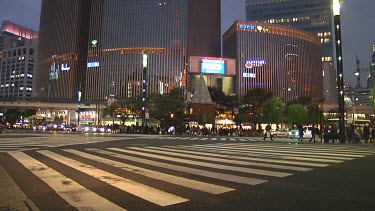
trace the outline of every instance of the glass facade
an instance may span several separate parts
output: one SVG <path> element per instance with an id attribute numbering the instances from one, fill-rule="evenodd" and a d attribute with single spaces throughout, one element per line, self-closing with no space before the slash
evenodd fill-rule
<path id="1" fill-rule="evenodd" d="M 251 21 L 255 21 L 273 24 L 283 25 L 303 30 L 311 34 L 319 37 L 322 44 L 322 61 L 332 62 L 333 54 L 333 44 L 332 21 L 331 0 L 279 0 L 275 1 L 265 0 L 246 0 L 246 20 Z"/>
<path id="2" fill-rule="evenodd" d="M 41 66 L 45 65 L 40 72 L 44 75 L 49 75 L 48 71 L 56 74 L 44 82 L 44 87 L 49 87 L 48 97 L 62 99 L 77 99 L 76 93 L 81 86 L 82 98 L 89 101 L 128 98 L 136 98 L 141 95 L 143 77 L 147 80 L 148 93 L 165 93 L 174 87 L 179 87 L 183 85 L 181 81 L 184 71 L 187 67 L 187 59 L 189 55 L 220 56 L 220 0 L 211 1 L 185 0 L 167 0 L 163 1 L 151 0 L 114 0 L 68 1 L 59 7 L 52 7 L 51 0 L 43 0 L 42 5 L 42 21 L 45 17 L 52 16 L 57 19 L 56 23 L 49 22 L 44 25 L 41 20 L 40 42 L 55 40 L 60 41 L 49 44 L 56 53 L 49 49 L 43 49 L 45 54 L 41 55 Z M 64 33 L 68 31 L 74 31 L 74 33 L 58 37 L 48 36 L 42 37 L 43 34 L 51 33 L 51 29 Z M 146 77 L 143 76 L 142 65 L 142 53 L 148 53 L 148 64 Z M 86 22 L 88 31 L 87 37 L 75 32 L 79 29 L 73 25 L 80 26 Z M 91 9 L 84 14 L 78 11 L 86 9 L 73 6 L 76 2 L 80 2 Z M 81 69 L 76 63 L 81 60 L 85 46 L 87 54 Z M 75 10 L 66 21 L 63 11 Z M 214 8 L 209 15 L 200 12 L 206 8 Z M 77 40 L 87 38 L 82 43 Z M 197 24 L 196 19 L 200 20 L 202 24 Z M 74 22 L 74 24 L 65 25 L 65 23 Z M 61 27 L 55 26 L 60 22 Z M 215 40 L 208 43 L 208 39 Z M 48 5 L 53 8 L 48 10 Z M 202 34 L 198 31 L 207 32 Z M 81 53 L 77 53 L 79 49 Z"/>
<path id="3" fill-rule="evenodd" d="M 228 31 L 224 35 L 224 43 L 223 50 L 225 58 L 235 58 L 237 63 L 236 86 L 236 93 L 242 97 L 249 90 L 256 88 L 263 88 L 274 93 L 277 96 L 282 98 L 284 102 L 296 99 L 302 96 L 309 96 L 316 99 L 321 98 L 323 84 L 322 79 L 321 44 L 318 38 L 300 30 L 288 27 L 271 24 L 243 21 L 236 21 Z"/>

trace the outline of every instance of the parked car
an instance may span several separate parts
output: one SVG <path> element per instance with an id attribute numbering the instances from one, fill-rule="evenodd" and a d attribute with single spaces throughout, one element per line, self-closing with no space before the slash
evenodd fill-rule
<path id="1" fill-rule="evenodd" d="M 289 133 L 288 129 L 283 129 L 279 128 L 281 129 L 271 130 L 271 135 L 272 133 L 273 137 L 282 137 L 287 138 L 289 137 Z"/>
<path id="2" fill-rule="evenodd" d="M 303 137 L 301 138 L 306 139 L 310 139 L 312 136 L 312 127 L 304 126 L 303 125 L 304 130 Z M 299 132 L 298 128 L 293 128 L 293 129 L 289 131 L 289 138 L 291 139 L 295 138 L 299 138 Z"/>

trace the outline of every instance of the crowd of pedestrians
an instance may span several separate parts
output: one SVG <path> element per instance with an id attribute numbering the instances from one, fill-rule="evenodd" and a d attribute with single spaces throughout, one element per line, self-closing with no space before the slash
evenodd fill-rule
<path id="1" fill-rule="evenodd" d="M 269 138 L 272 142 L 275 138 L 272 132 L 270 123 L 269 125 L 268 123 L 264 130 L 260 127 L 258 130 L 254 130 L 231 127 L 208 128 L 204 126 L 202 127 L 197 126 L 175 127 L 166 128 L 158 126 L 150 126 L 146 125 L 144 129 L 144 134 L 173 135 L 203 136 L 219 136 L 223 137 L 228 136 L 234 136 L 238 137 L 249 136 L 263 136 L 263 140 Z M 375 126 L 368 125 L 359 126 L 349 125 L 345 131 L 345 141 L 349 143 L 375 143 Z M 335 143 L 339 142 L 339 131 L 336 125 L 325 125 L 321 128 L 313 124 L 310 128 L 312 137 L 307 140 L 311 143 L 321 142 L 326 143 Z M 120 126 L 116 132 L 130 134 L 141 134 L 142 130 L 141 126 L 135 125 L 129 126 Z M 303 142 L 303 135 L 306 131 L 302 125 L 298 124 L 296 127 L 298 130 L 298 142 Z"/>

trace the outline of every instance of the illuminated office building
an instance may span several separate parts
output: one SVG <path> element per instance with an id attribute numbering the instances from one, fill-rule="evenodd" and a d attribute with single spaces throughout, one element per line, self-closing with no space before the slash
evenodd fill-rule
<path id="1" fill-rule="evenodd" d="M 245 21 L 236 21 L 223 36 L 223 50 L 225 58 L 229 58 L 236 59 L 236 85 L 235 90 L 236 94 L 243 96 L 249 90 L 256 88 L 262 88 L 272 92 L 277 96 L 282 98 L 286 102 L 304 96 L 309 96 L 315 99 L 322 98 L 323 87 L 322 76 L 321 47 L 320 41 L 317 37 L 298 29 L 273 24 Z"/>
<path id="2" fill-rule="evenodd" d="M 33 78 L 36 66 L 38 32 L 16 24 L 8 20 L 7 20 L 2 23 L 0 30 L 0 98 L 13 100 L 18 99 L 24 100 L 25 99 L 29 99 L 33 97 Z"/>
<path id="3" fill-rule="evenodd" d="M 251 21 L 256 21 L 260 23 L 264 23 L 282 25 L 300 29 L 313 35 L 318 36 L 322 45 L 322 61 L 332 62 L 333 54 L 332 12 L 331 9 L 331 0 L 246 0 L 246 20 Z"/>
<path id="4" fill-rule="evenodd" d="M 148 93 L 165 93 L 174 87 L 185 87 L 189 56 L 201 56 L 220 57 L 221 24 L 220 19 L 220 0 L 169 0 L 161 1 L 139 0 L 63 0 L 42 0 L 42 6 L 40 32 L 40 52 L 37 85 L 38 97 L 51 99 L 72 100 L 77 100 L 79 91 L 81 91 L 81 98 L 87 101 L 128 98 L 136 98 L 142 94 L 142 53 L 148 53 L 147 79 Z"/>

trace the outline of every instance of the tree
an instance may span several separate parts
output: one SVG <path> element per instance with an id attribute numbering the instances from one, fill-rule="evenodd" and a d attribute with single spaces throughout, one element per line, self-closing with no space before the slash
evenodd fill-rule
<path id="1" fill-rule="evenodd" d="M 306 106 L 312 103 L 312 97 L 307 96 L 304 96 L 300 97 L 287 103 L 288 105 L 295 104 L 300 104 Z"/>
<path id="2" fill-rule="evenodd" d="M 315 103 L 311 104 L 307 106 L 308 112 L 308 117 L 309 123 L 314 124 L 319 124 L 321 119 L 321 111 L 319 105 L 319 103 Z"/>
<path id="3" fill-rule="evenodd" d="M 295 123 L 299 124 L 299 123 L 303 124 L 308 122 L 307 121 L 308 116 L 307 111 L 303 105 L 299 104 L 292 104 L 288 106 L 288 122 L 291 124 L 295 124 Z"/>
<path id="4" fill-rule="evenodd" d="M 168 93 L 161 95 L 162 94 L 157 94 L 150 96 L 149 101 L 150 116 L 160 121 L 161 125 L 165 125 L 166 127 L 173 126 L 182 126 L 184 119 L 184 111 L 185 105 L 183 97 L 181 88 L 174 88 Z"/>
<path id="5" fill-rule="evenodd" d="M 264 122 L 273 123 L 280 123 L 282 119 L 282 109 L 283 103 L 280 97 L 271 97 L 264 102 L 262 110 L 263 116 L 263 120 Z"/>
<path id="6" fill-rule="evenodd" d="M 9 123 L 11 128 L 13 128 L 13 125 L 20 120 L 20 118 L 22 114 L 22 112 L 17 109 L 5 109 L 4 116 L 5 117 L 4 120 Z"/>
<path id="7" fill-rule="evenodd" d="M 375 112 L 374 107 L 375 109 L 375 86 L 373 86 L 370 91 L 370 100 L 369 98 L 370 105 L 372 109 L 373 114 Z"/>
<path id="8" fill-rule="evenodd" d="M 268 92 L 264 89 L 260 88 L 256 88 L 256 89 L 249 90 L 243 97 L 241 101 L 242 105 L 245 105 L 241 110 L 250 116 L 247 118 L 250 122 L 257 123 L 261 123 L 262 119 L 262 108 L 263 104 L 265 101 L 273 96 L 273 92 Z"/>
<path id="9" fill-rule="evenodd" d="M 215 109 L 217 113 L 222 114 L 232 110 L 234 108 L 232 107 L 238 106 L 239 102 L 239 100 L 238 96 L 226 96 L 224 92 L 220 90 L 215 87 L 208 87 L 208 90 L 210 94 L 212 100 L 215 105 Z"/>
<path id="10" fill-rule="evenodd" d="M 115 117 L 116 116 L 120 115 L 120 118 L 122 122 L 122 124 L 124 124 L 126 120 L 128 115 L 139 115 L 139 113 L 141 109 L 141 104 L 140 100 L 130 99 L 127 99 L 123 100 L 116 100 L 111 103 L 107 105 L 107 107 L 103 109 L 103 116 L 108 116 L 113 117 L 113 121 Z"/>

